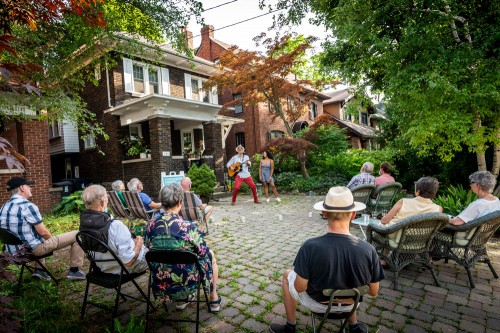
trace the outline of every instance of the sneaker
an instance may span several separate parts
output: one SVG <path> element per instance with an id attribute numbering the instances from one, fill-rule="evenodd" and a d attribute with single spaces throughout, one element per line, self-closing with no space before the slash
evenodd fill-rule
<path id="1" fill-rule="evenodd" d="M 86 279 L 86 275 L 80 270 L 79 270 L 75 272 L 69 271 L 67 275 L 67 279 L 70 280 L 84 280 Z"/>
<path id="2" fill-rule="evenodd" d="M 254 203 L 256 204 L 260 204 L 262 203 L 258 200 L 254 200 Z"/>
<path id="3" fill-rule="evenodd" d="M 281 202 L 281 199 L 278 197 L 276 197 L 276 201 L 279 202 Z"/>
<path id="4" fill-rule="evenodd" d="M 359 322 L 354 325 L 353 326 L 349 325 L 349 332 L 352 333 L 367 333 L 368 331 L 368 327 L 364 324 Z"/>
<path id="5" fill-rule="evenodd" d="M 177 310 L 183 310 L 191 303 L 189 302 L 183 303 L 179 302 L 177 302 L 176 306 L 175 306 Z"/>
<path id="6" fill-rule="evenodd" d="M 209 303 L 211 312 L 218 312 L 220 311 L 222 299 L 221 296 L 218 296 L 218 300 L 214 301 L 211 300 Z"/>
<path id="7" fill-rule="evenodd" d="M 277 324 L 275 323 L 271 323 L 269 327 L 269 331 L 275 333 L 295 333 L 296 331 L 296 330 L 295 326 L 292 327 L 288 325 Z"/>
<path id="8" fill-rule="evenodd" d="M 51 278 L 46 272 L 41 269 L 35 269 L 32 274 L 32 277 L 35 278 L 42 280 L 49 281 L 51 280 Z"/>
<path id="9" fill-rule="evenodd" d="M 270 198 L 268 198 L 267 197 L 266 202 L 270 202 Z"/>

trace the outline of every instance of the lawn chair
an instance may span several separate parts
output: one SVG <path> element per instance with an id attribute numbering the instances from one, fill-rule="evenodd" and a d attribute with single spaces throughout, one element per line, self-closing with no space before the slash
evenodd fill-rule
<path id="1" fill-rule="evenodd" d="M 197 294 L 196 299 L 190 299 L 188 294 L 185 300 L 181 300 L 179 301 L 197 303 L 196 316 L 196 320 L 186 319 L 178 319 L 162 318 L 161 321 L 186 322 L 192 322 L 196 323 L 196 332 L 199 332 L 199 323 L 200 303 L 204 302 L 200 298 L 200 290 L 203 289 L 206 304 L 209 312 L 211 312 L 207 290 L 202 285 L 202 270 L 196 254 L 192 252 L 183 250 L 172 251 L 170 250 L 155 250 L 153 249 L 146 253 L 146 259 L 151 273 L 157 265 L 165 264 L 174 265 L 195 265 L 194 269 L 198 271 L 197 290 Z M 146 330 L 147 332 L 149 317 L 149 302 L 146 311 Z M 151 283 L 153 278 L 150 278 L 148 288 L 148 299 L 150 299 L 152 286 Z M 165 302 L 163 302 L 164 308 L 168 313 L 168 309 Z M 194 275 L 197 272 L 193 271 Z"/>
<path id="2" fill-rule="evenodd" d="M 494 277 L 498 280 L 498 276 L 492 264 L 487 252 L 487 242 L 493 235 L 500 226 L 500 211 L 496 211 L 462 225 L 457 226 L 448 224 L 443 230 L 439 231 L 433 241 L 431 251 L 432 257 L 443 258 L 448 262 L 449 258 L 465 268 L 467 272 L 471 288 L 475 288 L 475 286 L 471 271 L 476 262 L 481 261 L 487 263 Z"/>
<path id="3" fill-rule="evenodd" d="M 356 288 L 343 290 L 327 289 L 323 290 L 323 295 L 329 297 L 328 308 L 324 314 L 322 313 L 311 312 L 311 319 L 313 332 L 320 332 L 327 319 L 334 319 L 341 320 L 341 325 L 338 332 L 343 333 L 348 323 L 348 321 L 358 308 L 361 296 L 367 293 L 369 289 L 367 285 Z M 338 297 L 341 297 L 345 302 L 345 299 L 350 299 L 354 302 L 351 310 L 344 312 L 335 311 L 335 307 L 339 300 Z M 316 328 L 315 318 L 322 318 L 319 324 Z"/>
<path id="4" fill-rule="evenodd" d="M 123 193 L 128 207 L 130 212 L 135 218 L 140 219 L 145 221 L 149 221 L 154 213 L 159 210 L 155 209 L 151 210 L 146 210 L 144 206 L 140 197 L 139 193 L 135 192 L 124 191 Z"/>
<path id="5" fill-rule="evenodd" d="M 197 227 L 199 231 L 200 231 L 206 235 L 209 233 L 207 220 L 204 214 L 199 207 L 196 207 L 195 202 L 195 198 L 196 194 L 193 192 L 184 192 L 182 205 L 179 214 L 185 221 L 189 221 L 197 223 Z"/>
<path id="6" fill-rule="evenodd" d="M 449 220 L 447 214 L 437 213 L 426 213 L 408 217 L 392 225 L 387 226 L 380 224 L 370 224 L 367 228 L 367 242 L 371 243 L 375 248 L 380 258 L 384 260 L 388 263 L 388 269 L 394 272 L 394 289 L 398 291 L 398 272 L 409 264 L 420 263 L 430 270 L 437 286 L 440 286 L 437 276 L 431 263 L 429 253 L 432 241 L 438 231 L 446 226 Z"/>
<path id="7" fill-rule="evenodd" d="M 81 318 L 84 317 L 87 303 L 112 312 L 112 318 L 116 317 L 118 306 L 118 302 L 121 297 L 125 302 L 128 298 L 137 300 L 152 305 L 149 299 L 134 279 L 148 272 L 147 270 L 137 273 L 130 273 L 116 254 L 103 242 L 97 238 L 85 232 L 79 232 L 76 237 L 78 243 L 85 253 L 90 263 L 89 271 L 86 275 L 86 281 L 87 281 L 82 308 L 81 313 Z M 95 303 L 87 300 L 89 292 L 89 288 L 90 284 L 94 284 L 104 288 L 116 290 L 115 306 L 111 309 L 100 303 Z M 111 262 L 116 261 L 119 265 L 121 270 L 119 274 L 106 273 L 101 271 L 97 264 L 100 262 Z M 139 298 L 122 293 L 121 286 L 128 282 L 132 282 L 143 298 Z M 111 255 L 111 259 L 96 259 L 96 253 L 106 253 L 107 251 Z"/>
<path id="8" fill-rule="evenodd" d="M 124 207 L 121 200 L 120 199 L 115 191 L 108 191 L 108 203 L 112 210 L 115 215 L 115 217 L 129 221 L 130 221 L 137 218 L 133 214 L 132 216 L 129 209 Z"/>
<path id="9" fill-rule="evenodd" d="M 42 256 L 35 256 L 25 245 L 21 239 L 15 234 L 9 230 L 0 228 L 0 241 L 3 245 L 3 249 L 4 253 L 7 250 L 6 245 L 16 245 L 22 248 L 12 255 L 17 259 L 13 261 L 16 265 L 21 265 L 21 271 L 18 280 L 17 293 L 19 293 L 22 282 L 23 273 L 25 268 L 31 273 L 33 273 L 37 266 L 30 266 L 30 262 L 35 262 L 44 272 L 48 274 L 53 281 L 58 285 L 58 280 L 54 277 L 48 269 L 42 264 L 40 260 L 49 257 L 53 255 L 53 251 Z"/>
<path id="10" fill-rule="evenodd" d="M 376 198 L 370 200 L 368 206 L 368 211 L 382 213 L 382 211 L 387 210 L 387 211 L 391 209 L 394 203 L 396 197 L 402 189 L 402 185 L 397 182 L 392 182 L 384 184 L 378 187 L 373 191 L 373 195 Z"/>

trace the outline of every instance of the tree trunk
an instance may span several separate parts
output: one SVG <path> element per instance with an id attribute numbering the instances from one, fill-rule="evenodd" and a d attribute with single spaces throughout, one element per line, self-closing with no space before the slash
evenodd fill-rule
<path id="1" fill-rule="evenodd" d="M 307 179 L 310 178 L 310 177 L 306 168 L 306 161 L 302 161 L 302 159 L 299 159 L 300 169 L 303 176 L 303 177 Z"/>
<path id="2" fill-rule="evenodd" d="M 484 152 L 477 152 L 476 154 L 478 169 L 478 171 L 487 171 L 485 155 Z"/>
<path id="3" fill-rule="evenodd" d="M 493 163 L 492 167 L 491 172 L 496 178 L 498 178 L 500 171 L 500 144 L 496 144 L 494 145 L 493 158 Z M 500 140 L 500 128 L 498 128 L 497 131 L 497 139 Z"/>

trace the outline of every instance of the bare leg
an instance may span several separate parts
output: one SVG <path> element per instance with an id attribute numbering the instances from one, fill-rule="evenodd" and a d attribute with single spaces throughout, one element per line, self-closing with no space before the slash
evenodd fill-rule
<path id="1" fill-rule="evenodd" d="M 212 277 L 213 290 L 210 295 L 210 299 L 214 301 L 217 301 L 218 299 L 217 287 L 218 279 L 218 265 L 213 251 L 211 249 L 210 252 L 212 256 L 212 268 L 213 272 Z"/>
<path id="2" fill-rule="evenodd" d="M 268 184 L 265 182 L 263 182 L 263 185 L 265 193 L 266 198 L 269 198 L 268 189 Z"/>
<path id="3" fill-rule="evenodd" d="M 274 194 L 275 198 L 279 198 L 277 197 L 279 196 L 275 185 L 272 181 L 272 183 L 270 183 L 270 185 Z"/>
<path id="4" fill-rule="evenodd" d="M 296 322 L 296 312 L 297 302 L 291 295 L 289 290 L 288 275 L 291 271 L 291 269 L 286 269 L 283 275 L 282 287 L 283 301 L 285 308 L 288 323 L 295 324 Z"/>

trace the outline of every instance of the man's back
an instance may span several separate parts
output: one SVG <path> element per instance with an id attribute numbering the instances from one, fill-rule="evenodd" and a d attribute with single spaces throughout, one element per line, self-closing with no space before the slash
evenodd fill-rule
<path id="1" fill-rule="evenodd" d="M 368 284 L 372 282 L 378 282 L 384 278 L 383 270 L 379 263 L 379 259 L 373 246 L 351 235 L 331 233 L 307 240 L 300 249 L 294 263 L 294 271 L 303 278 L 308 280 L 307 294 L 313 299 L 319 302 L 328 301 L 327 297 L 323 296 L 322 290 L 327 288 L 338 289 L 348 289 Z"/>

